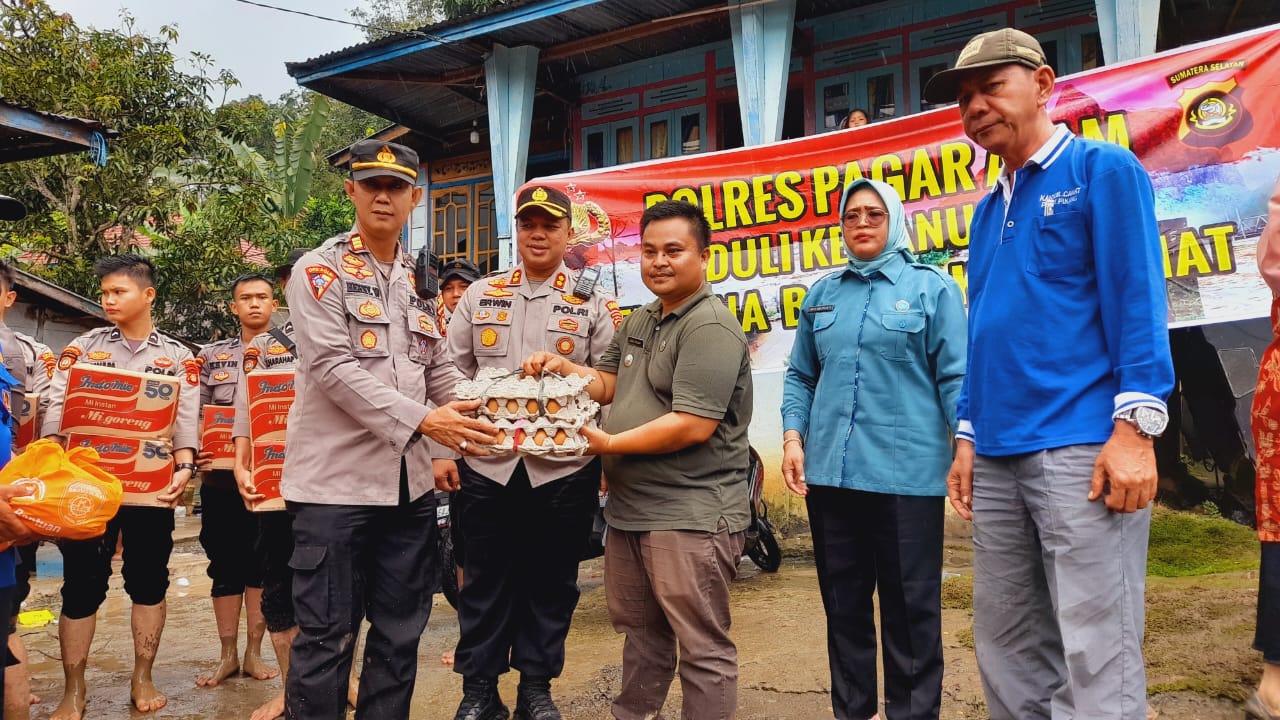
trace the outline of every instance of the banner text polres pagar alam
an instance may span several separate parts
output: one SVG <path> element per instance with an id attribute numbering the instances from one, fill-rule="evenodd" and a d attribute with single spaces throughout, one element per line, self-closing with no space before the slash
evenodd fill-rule
<path id="1" fill-rule="evenodd" d="M 945 253 L 945 268 L 964 292 L 967 288 L 966 261 L 952 257 L 969 246 L 968 230 L 977 200 L 994 185 L 1000 171 L 999 157 L 988 156 L 980 181 L 975 170 L 976 150 L 968 141 L 954 141 L 918 148 L 909 153 L 889 153 L 844 164 L 814 167 L 806 174 L 797 170 L 677 188 L 668 193 L 650 192 L 644 196 L 645 207 L 667 199 L 685 200 L 703 208 L 714 234 L 739 233 L 735 238 L 712 243 L 707 275 L 712 285 L 731 278 L 741 281 L 819 271 L 843 266 L 847 261 L 836 205 L 845 184 L 865 176 L 894 186 L 906 205 L 913 248 L 918 253 Z M 1169 279 L 1232 273 L 1236 267 L 1231 241 L 1240 232 L 1235 222 L 1226 220 L 1165 234 L 1165 276 Z M 1130 148 L 1130 136 L 1124 111 L 1077 119 L 1070 129 L 1081 137 L 1107 141 Z M 745 332 L 766 332 L 773 329 L 760 290 L 721 293 L 741 321 Z M 797 283 L 778 288 L 777 319 L 784 328 L 795 328 L 807 286 Z M 830 219 L 807 227 L 796 225 L 806 219 Z M 770 232 L 768 227 L 784 222 L 792 228 Z"/>

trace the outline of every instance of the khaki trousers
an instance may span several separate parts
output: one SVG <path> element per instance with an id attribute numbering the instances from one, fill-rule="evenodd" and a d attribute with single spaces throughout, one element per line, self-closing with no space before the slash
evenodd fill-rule
<path id="1" fill-rule="evenodd" d="M 745 533 L 682 531 L 629 532 L 609 527 L 605 549 L 605 581 L 608 609 L 615 631 L 625 634 L 622 688 L 611 709 L 618 720 L 648 720 L 656 717 L 664 704 L 673 675 L 678 665 L 683 701 L 681 717 L 687 720 L 732 720 L 736 709 L 738 669 L 736 647 L 729 636 L 730 623 L 729 584 L 735 578 Z"/>

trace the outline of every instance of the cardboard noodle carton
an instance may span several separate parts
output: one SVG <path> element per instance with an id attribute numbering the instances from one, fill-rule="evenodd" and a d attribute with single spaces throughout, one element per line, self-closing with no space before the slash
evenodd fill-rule
<path id="1" fill-rule="evenodd" d="M 285 503 L 280 491 L 280 483 L 285 455 L 285 442 L 253 442 L 253 469 L 252 476 L 257 492 L 266 496 L 263 500 L 256 502 L 252 508 L 253 512 L 264 512 L 285 510 Z"/>
<path id="2" fill-rule="evenodd" d="M 246 377 L 248 405 L 250 424 L 250 436 L 255 443 L 266 442 L 284 442 L 288 414 L 294 399 L 294 370 L 259 370 L 248 373 Z"/>
<path id="3" fill-rule="evenodd" d="M 100 433 L 86 433 L 72 432 L 67 434 L 67 450 L 77 447 L 92 447 L 99 455 L 97 466 L 119 478 L 124 491 L 122 505 L 133 506 L 168 507 L 166 503 L 161 502 L 156 498 L 171 484 L 174 472 L 174 460 L 169 442 L 163 440 L 140 438 L 118 437 Z"/>
<path id="4" fill-rule="evenodd" d="M 39 428 L 38 423 L 39 393 L 27 393 L 14 395 L 18 406 L 15 413 L 18 423 L 16 431 L 14 435 L 13 444 L 15 450 L 21 450 L 38 438 Z"/>
<path id="5" fill-rule="evenodd" d="M 234 468 L 235 449 L 232 437 L 232 430 L 234 423 L 234 408 L 230 406 L 222 406 L 206 405 L 202 411 L 201 451 L 213 453 L 213 459 L 209 469 L 222 470 L 230 470 Z"/>
<path id="6" fill-rule="evenodd" d="M 63 409 L 60 434 L 67 435 L 73 433 L 138 438 L 156 438 L 171 437 L 177 414 L 180 379 L 176 377 L 109 368 L 77 363 L 70 368 Z"/>

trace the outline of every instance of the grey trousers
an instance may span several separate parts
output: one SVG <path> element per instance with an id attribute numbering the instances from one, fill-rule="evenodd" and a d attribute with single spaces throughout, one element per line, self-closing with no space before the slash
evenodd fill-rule
<path id="1" fill-rule="evenodd" d="M 973 494 L 974 586 L 974 640 L 988 708 L 992 720 L 1042 718 L 1057 720 L 1144 720 L 1146 711 L 1146 680 L 1142 654 L 1145 578 L 1150 508 L 1131 514 L 1110 513 L 1101 500 L 1087 501 L 1093 465 L 1101 445 L 1078 445 L 1022 455 L 1000 457 L 976 456 Z"/>
<path id="2" fill-rule="evenodd" d="M 738 665 L 736 647 L 728 634 L 731 625 L 729 587 L 736 574 L 745 539 L 745 533 L 680 531 L 628 532 L 609 527 L 605 549 L 605 585 L 608 611 L 616 632 L 624 634 L 622 688 L 611 708 L 617 720 L 647 720 L 660 716 L 673 676 L 678 667 L 683 698 L 682 720 L 733 720 L 737 702 Z"/>

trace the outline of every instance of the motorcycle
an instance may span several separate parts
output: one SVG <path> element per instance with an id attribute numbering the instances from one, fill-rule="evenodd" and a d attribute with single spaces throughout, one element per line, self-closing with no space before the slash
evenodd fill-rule
<path id="1" fill-rule="evenodd" d="M 780 567 L 782 556 L 776 533 L 768 518 L 768 508 L 762 496 L 764 477 L 764 464 L 755 449 L 751 447 L 747 478 L 751 521 L 747 529 L 743 553 L 764 572 L 776 572 Z M 439 575 L 431 592 L 442 593 L 451 606 L 457 608 L 458 582 L 450 524 L 449 494 L 435 490 L 437 502 L 438 552 Z M 599 504 L 593 519 L 592 529 L 583 550 L 581 561 L 603 556 L 606 534 L 606 524 L 603 511 L 607 500 L 607 491 L 602 491 L 599 496 Z"/>

